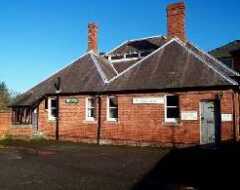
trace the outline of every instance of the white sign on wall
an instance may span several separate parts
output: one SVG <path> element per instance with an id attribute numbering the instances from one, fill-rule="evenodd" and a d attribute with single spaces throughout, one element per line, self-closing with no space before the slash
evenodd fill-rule
<path id="1" fill-rule="evenodd" d="M 184 111 L 182 112 L 181 113 L 181 120 L 197 120 L 198 118 L 198 116 L 197 111 Z"/>
<path id="2" fill-rule="evenodd" d="M 164 97 L 134 97 L 133 100 L 133 104 L 164 104 Z"/>
<path id="3" fill-rule="evenodd" d="M 221 117 L 222 121 L 232 121 L 233 117 L 232 119 L 232 114 L 221 114 Z"/>

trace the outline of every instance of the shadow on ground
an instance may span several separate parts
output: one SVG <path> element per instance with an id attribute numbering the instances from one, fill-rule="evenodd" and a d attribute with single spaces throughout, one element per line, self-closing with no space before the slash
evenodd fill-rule
<path id="1" fill-rule="evenodd" d="M 158 189 L 174 190 L 191 189 L 239 189 L 240 187 L 239 175 L 240 167 L 240 144 L 231 144 L 229 143 L 216 146 L 209 146 L 201 147 L 201 146 L 190 148 L 178 149 L 172 150 L 163 158 L 158 162 L 152 170 L 148 173 L 138 182 L 134 185 L 133 190 Z"/>

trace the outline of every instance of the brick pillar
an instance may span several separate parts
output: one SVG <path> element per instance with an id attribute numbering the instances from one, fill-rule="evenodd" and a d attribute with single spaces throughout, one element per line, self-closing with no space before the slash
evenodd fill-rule
<path id="1" fill-rule="evenodd" d="M 178 2 L 180 3 L 170 4 L 167 8 L 167 35 L 170 37 L 176 37 L 183 41 L 186 41 L 185 28 L 185 6 L 184 2 Z"/>
<path id="2" fill-rule="evenodd" d="M 88 28 L 88 51 L 92 50 L 93 51 L 97 53 L 98 49 L 97 37 L 98 29 L 97 25 L 94 23 L 89 23 Z"/>

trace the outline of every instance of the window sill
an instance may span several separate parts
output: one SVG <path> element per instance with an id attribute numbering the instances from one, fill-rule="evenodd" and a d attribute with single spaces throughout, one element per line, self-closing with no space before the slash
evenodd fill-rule
<path id="1" fill-rule="evenodd" d="M 90 124 L 97 124 L 97 121 L 95 120 L 84 120 L 83 123 Z"/>
<path id="2" fill-rule="evenodd" d="M 170 126 L 177 127 L 182 125 L 182 122 L 165 122 L 164 121 L 163 126 Z"/>
<path id="3" fill-rule="evenodd" d="M 56 119 L 48 119 L 48 123 L 55 123 L 56 121 Z"/>
<path id="4" fill-rule="evenodd" d="M 110 124 L 108 123 L 113 124 L 119 124 L 119 120 L 106 120 L 105 123 L 107 123 Z"/>
<path id="5" fill-rule="evenodd" d="M 32 124 L 12 124 L 11 127 L 14 128 L 32 128 Z"/>

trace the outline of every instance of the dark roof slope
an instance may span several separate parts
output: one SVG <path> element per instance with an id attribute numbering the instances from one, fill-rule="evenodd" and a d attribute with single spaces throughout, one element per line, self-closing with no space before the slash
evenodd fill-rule
<path id="1" fill-rule="evenodd" d="M 112 63 L 113 67 L 120 73 L 122 72 L 132 65 L 139 61 L 141 59 L 136 59 L 138 60 L 134 60 L 122 61 Z"/>
<path id="2" fill-rule="evenodd" d="M 238 84 L 230 78 L 233 76 L 237 76 L 239 74 L 226 67 L 220 62 L 200 50 L 189 43 L 186 44 L 175 38 L 170 40 L 166 40 L 160 47 L 147 56 L 139 60 L 135 60 L 131 62 L 121 62 L 112 64 L 105 58 L 91 52 L 89 52 L 73 63 L 31 89 L 18 98 L 18 100 L 11 106 L 31 106 L 37 103 L 42 98 L 47 95 L 55 94 L 55 84 L 59 77 L 61 80 L 61 93 L 94 93 L 118 91 L 133 90 L 160 90 L 172 88 L 200 87 L 221 86 L 233 86 Z"/>
<path id="3" fill-rule="evenodd" d="M 155 36 L 157 37 L 152 37 L 140 39 L 128 41 L 122 44 L 116 48 L 106 54 L 110 55 L 121 54 L 135 52 L 151 52 L 157 49 L 161 46 L 167 41 L 166 37 L 160 36 Z"/>
<path id="4" fill-rule="evenodd" d="M 62 78 L 61 79 L 61 93 L 71 93 L 86 92 L 84 91 L 91 92 L 96 92 L 100 90 L 104 87 L 105 82 L 116 75 L 116 73 L 111 65 L 106 63 L 102 58 L 97 58 L 95 54 L 91 53 L 88 53 L 73 63 L 62 70 L 58 72 L 46 80 L 42 82 L 28 91 L 18 98 L 18 101 L 14 102 L 12 106 L 17 105 L 26 106 L 31 105 L 41 98 L 47 94 L 55 94 L 55 87 L 54 85 L 57 81 L 58 77 Z M 96 58 L 96 60 L 93 59 Z"/>
<path id="5" fill-rule="evenodd" d="M 220 71 L 218 72 L 207 63 L 203 60 L 190 51 L 183 45 L 176 40 L 174 40 L 161 49 L 161 48 L 157 51 L 145 59 L 135 64 L 135 66 L 130 69 L 126 71 L 120 76 L 113 80 L 105 89 L 106 91 L 137 90 L 144 90 L 148 89 L 155 90 L 175 88 L 198 87 L 220 86 L 229 85 L 233 85 L 234 81 L 233 81 L 222 73 Z"/>
<path id="6" fill-rule="evenodd" d="M 202 51 L 194 46 L 190 43 L 188 43 L 186 44 L 188 48 L 199 56 L 207 63 L 209 64 L 218 71 L 222 72 L 225 75 L 230 76 L 230 77 L 235 75 L 239 76 L 239 73 L 238 73 L 232 69 L 228 67 L 220 61 L 218 60 L 210 54 L 206 53 L 203 51 Z"/>
<path id="7" fill-rule="evenodd" d="M 240 40 L 236 40 L 234 41 L 229 43 L 225 45 L 215 49 L 209 52 L 209 53 L 217 58 L 222 58 L 231 57 L 231 53 L 237 50 L 240 50 Z"/>

